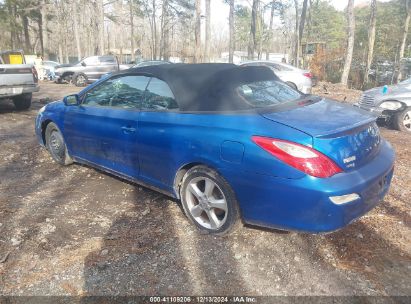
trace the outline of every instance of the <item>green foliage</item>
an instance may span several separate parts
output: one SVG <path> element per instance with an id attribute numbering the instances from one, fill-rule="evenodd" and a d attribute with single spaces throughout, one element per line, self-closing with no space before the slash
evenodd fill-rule
<path id="1" fill-rule="evenodd" d="M 345 43 L 346 35 L 344 13 L 336 10 L 328 1 L 322 0 L 317 1 L 313 1 L 310 12 L 311 16 L 311 21 L 308 25 L 303 38 L 304 39 L 310 42 L 323 42 L 327 44 L 327 49 L 332 49 L 344 47 Z"/>
<path id="2" fill-rule="evenodd" d="M 376 37 L 374 48 L 374 61 L 394 61 L 395 57 L 398 52 L 398 48 L 402 35 L 403 23 L 406 16 L 404 1 L 399 0 L 395 0 L 387 3 L 377 2 L 377 14 Z M 358 8 L 355 10 L 356 24 L 356 38 L 355 51 L 354 55 L 358 61 L 364 61 L 365 52 L 368 48 L 368 33 L 370 9 L 367 5 L 367 7 Z"/>
<path id="3" fill-rule="evenodd" d="M 236 43 L 235 44 L 237 50 L 246 50 L 247 48 L 249 36 L 250 28 L 251 10 L 248 6 L 236 5 L 234 15 L 235 13 L 234 22 Z"/>

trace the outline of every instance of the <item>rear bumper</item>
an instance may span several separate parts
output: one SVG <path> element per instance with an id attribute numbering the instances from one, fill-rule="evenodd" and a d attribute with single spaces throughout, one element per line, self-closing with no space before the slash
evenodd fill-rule
<path id="1" fill-rule="evenodd" d="M 31 85 L 24 85 L 18 86 L 20 85 L 14 86 L 1 86 L 0 89 L 0 98 L 7 98 L 20 95 L 29 93 L 38 92 L 40 88 L 38 84 L 35 84 Z"/>
<path id="2" fill-rule="evenodd" d="M 294 230 L 315 233 L 335 231 L 342 228 L 363 215 L 373 208 L 383 199 L 389 188 L 393 174 L 394 152 L 389 144 L 383 141 L 378 155 L 369 163 L 354 171 L 342 173 L 324 179 L 307 176 L 300 179 L 291 179 L 279 178 L 256 174 L 234 174 L 234 172 L 223 172 L 232 186 L 237 196 L 244 221 L 254 225 L 287 230 Z M 332 202 L 329 197 L 346 195 L 356 193 L 361 197 L 354 201 L 339 205 Z"/>

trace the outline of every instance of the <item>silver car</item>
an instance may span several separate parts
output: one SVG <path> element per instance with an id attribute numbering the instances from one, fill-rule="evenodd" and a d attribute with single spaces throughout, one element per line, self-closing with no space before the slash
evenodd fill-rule
<path id="1" fill-rule="evenodd" d="M 305 94 L 310 94 L 312 89 L 312 75 L 309 70 L 304 70 L 300 69 L 288 64 L 277 62 L 265 60 L 260 60 L 258 61 L 252 61 L 241 63 L 240 66 L 266 66 L 272 69 L 275 74 L 283 81 L 287 83 L 290 86 L 300 91 Z"/>
<path id="2" fill-rule="evenodd" d="M 157 65 L 166 64 L 170 64 L 172 63 L 168 61 L 158 60 L 149 60 L 145 61 L 142 61 L 132 66 L 132 68 L 138 68 L 148 66 Z"/>
<path id="3" fill-rule="evenodd" d="M 394 128 L 398 130 L 411 132 L 411 77 L 393 86 L 387 86 L 374 88 L 363 93 L 357 105 L 358 106 L 364 109 L 377 114 L 380 118 L 384 119 L 387 123 L 391 123 Z"/>

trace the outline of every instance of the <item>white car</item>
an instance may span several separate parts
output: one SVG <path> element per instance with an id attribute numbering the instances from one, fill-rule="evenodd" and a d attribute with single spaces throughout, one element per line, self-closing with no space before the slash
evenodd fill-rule
<path id="1" fill-rule="evenodd" d="M 257 61 L 250 61 L 241 63 L 240 66 L 266 66 L 272 69 L 275 74 L 283 81 L 287 83 L 290 86 L 296 89 L 305 94 L 310 94 L 313 86 L 312 79 L 312 75 L 310 71 L 300 69 L 288 64 L 273 61 L 263 60 Z"/>

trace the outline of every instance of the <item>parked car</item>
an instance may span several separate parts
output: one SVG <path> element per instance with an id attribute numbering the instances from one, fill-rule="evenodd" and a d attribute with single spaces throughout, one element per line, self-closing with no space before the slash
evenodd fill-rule
<path id="1" fill-rule="evenodd" d="M 71 82 L 80 87 L 96 81 L 104 75 L 121 70 L 130 68 L 130 65 L 120 65 L 118 61 L 116 56 L 108 55 L 103 56 L 95 56 L 87 57 L 77 63 L 73 65 L 67 64 L 59 66 L 55 68 L 55 81 L 58 83 L 64 82 L 62 81 Z"/>
<path id="2" fill-rule="evenodd" d="M 384 120 L 388 123 L 392 123 L 393 127 L 398 130 L 411 132 L 411 77 L 393 86 L 386 86 L 374 88 L 363 93 L 357 105 L 363 109 L 374 113 Z"/>
<path id="3" fill-rule="evenodd" d="M 240 67 L 230 64 L 174 64 L 152 66 L 121 71 L 82 90 L 79 94 L 69 95 L 61 101 L 50 103 L 41 109 L 36 120 L 35 129 L 40 144 L 46 147 L 55 161 L 63 165 L 75 162 L 87 164 L 154 189 L 180 200 L 187 216 L 196 227 L 206 233 L 226 234 L 241 218 L 247 223 L 279 229 L 318 232 L 332 231 L 343 227 L 375 207 L 388 191 L 393 173 L 394 153 L 389 143 L 381 138 L 374 117 L 367 112 L 352 106 L 318 97 L 305 95 L 285 84 L 266 67 Z"/>
<path id="4" fill-rule="evenodd" d="M 252 61 L 241 63 L 240 66 L 266 66 L 270 68 L 279 78 L 293 88 L 298 90 L 305 94 L 311 94 L 313 84 L 312 79 L 313 77 L 310 71 L 300 69 L 288 64 L 284 63 L 277 62 L 265 60 L 261 60 L 259 61 Z"/>
<path id="5" fill-rule="evenodd" d="M 12 99 L 13 102 L 17 110 L 24 110 L 30 108 L 32 99 L 32 93 L 39 91 L 37 70 L 31 65 L 25 63 L 24 54 L 20 51 L 5 51 L 0 53 L 0 101 L 8 99 Z"/>
<path id="6" fill-rule="evenodd" d="M 158 60 L 150 60 L 146 61 L 143 61 L 138 63 L 131 67 L 134 68 L 149 66 L 155 65 L 168 64 L 172 64 L 172 63 L 168 61 Z"/>

